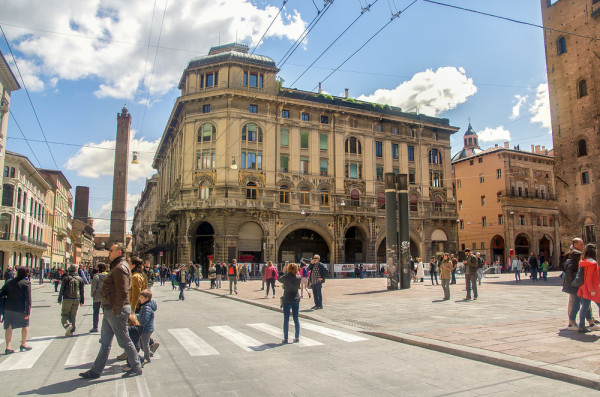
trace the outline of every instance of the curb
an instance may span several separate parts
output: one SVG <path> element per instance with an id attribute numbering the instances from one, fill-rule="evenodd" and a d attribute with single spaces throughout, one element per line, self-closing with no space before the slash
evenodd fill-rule
<path id="1" fill-rule="evenodd" d="M 429 339 L 409 334 L 391 331 L 392 332 L 371 331 L 330 320 L 321 316 L 299 313 L 301 318 L 328 324 L 376 337 L 464 358 L 535 375 L 561 381 L 596 390 L 600 390 L 600 375 L 589 373 L 558 365 L 504 354 L 496 352 Z M 232 295 L 221 294 L 213 291 L 193 288 L 197 291 L 207 294 L 233 300 L 270 310 L 281 312 L 280 308 Z"/>

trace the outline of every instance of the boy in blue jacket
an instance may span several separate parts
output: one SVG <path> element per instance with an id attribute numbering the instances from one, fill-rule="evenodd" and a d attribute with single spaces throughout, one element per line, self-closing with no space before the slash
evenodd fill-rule
<path id="1" fill-rule="evenodd" d="M 152 300 L 152 292 L 148 289 L 141 291 L 139 300 L 140 308 L 138 316 L 138 320 L 143 329 L 140 339 L 142 349 L 144 353 L 144 358 L 146 363 L 150 362 L 151 352 L 149 344 L 151 339 L 151 335 L 154 330 L 154 313 L 157 309 L 157 305 L 156 301 Z"/>

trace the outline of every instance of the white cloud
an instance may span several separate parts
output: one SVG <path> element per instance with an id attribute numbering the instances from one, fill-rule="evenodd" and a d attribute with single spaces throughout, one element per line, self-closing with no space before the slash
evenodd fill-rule
<path id="1" fill-rule="evenodd" d="M 510 119 L 515 119 L 519 117 L 520 115 L 521 108 L 526 102 L 528 98 L 528 96 L 527 95 L 523 96 L 519 95 L 515 95 L 516 100 L 517 98 L 517 103 L 513 106 L 512 111 L 512 115 L 511 113 Z"/>
<path id="2" fill-rule="evenodd" d="M 278 11 L 278 6 L 257 7 L 252 0 L 209 1 L 203 0 L 164 0 L 159 0 L 153 15 L 152 1 L 87 0 L 47 1 L 23 0 L 7 2 L 2 6 L 2 18 L 14 24 L 40 29 L 34 30 L 4 26 L 5 31 L 17 50 L 28 59 L 18 63 L 31 72 L 25 83 L 33 89 L 44 89 L 44 82 L 51 79 L 72 80 L 92 78 L 99 82 L 95 94 L 100 97 L 145 99 L 151 81 L 151 96 L 159 96 L 176 86 L 183 70 L 191 58 L 208 53 L 210 46 L 236 40 L 256 44 Z M 297 11 L 288 12 L 284 10 L 274 22 L 266 37 L 294 40 L 301 34 L 306 25 Z M 150 78 L 161 25 L 160 45 L 152 79 Z M 148 38 L 152 26 L 148 62 L 146 58 Z M 167 7 L 163 24 L 163 11 L 166 3 Z"/>
<path id="3" fill-rule="evenodd" d="M 510 131 L 506 130 L 502 125 L 498 127 L 494 128 L 487 127 L 483 130 L 477 133 L 480 142 L 502 142 L 511 140 Z"/>
<path id="4" fill-rule="evenodd" d="M 94 228 L 95 232 L 101 234 L 110 232 L 110 221 L 112 206 L 112 200 L 105 203 L 94 217 Z M 133 216 L 133 211 L 139 200 L 141 196 L 138 194 L 133 195 L 128 193 L 126 207 L 127 205 L 127 219 L 131 219 Z M 131 228 L 132 221 L 127 221 L 126 232 L 130 232 Z"/>
<path id="5" fill-rule="evenodd" d="M 548 83 L 543 83 L 538 86 L 536 90 L 536 96 L 535 101 L 529 108 L 530 113 L 532 113 L 531 122 L 534 123 L 540 123 L 544 129 L 545 128 L 551 131 L 551 120 L 550 107 L 548 87 Z"/>
<path id="6" fill-rule="evenodd" d="M 69 158 L 64 166 L 68 169 L 76 171 L 81 176 L 91 178 L 98 178 L 103 175 L 113 176 L 115 140 L 106 140 L 99 143 L 89 143 L 84 147 L 79 150 L 76 154 Z M 160 140 L 150 141 L 146 141 L 143 137 L 139 139 L 135 137 L 136 131 L 132 130 L 130 137 L 130 150 L 128 172 L 128 181 L 134 181 L 149 177 L 154 173 L 152 166 L 152 161 Z M 131 164 L 132 156 L 132 151 L 137 151 L 139 164 Z"/>
<path id="7" fill-rule="evenodd" d="M 416 74 L 409 80 L 392 89 L 379 89 L 370 95 L 362 95 L 357 99 L 367 101 L 398 106 L 408 111 L 416 107 L 420 113 L 436 116 L 443 112 L 454 108 L 465 101 L 477 92 L 477 88 L 474 84 L 472 79 L 467 77 L 465 70 L 461 67 L 441 67 L 434 71 L 430 69 Z"/>

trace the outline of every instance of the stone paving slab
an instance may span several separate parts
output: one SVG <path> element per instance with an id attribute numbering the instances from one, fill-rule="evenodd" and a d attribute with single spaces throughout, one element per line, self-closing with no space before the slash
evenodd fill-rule
<path id="1" fill-rule="evenodd" d="M 464 278 L 458 276 L 456 285 L 451 285 L 451 300 L 442 302 L 443 290 L 429 281 L 413 284 L 409 290 L 387 291 L 386 279 L 380 278 L 327 280 L 323 287 L 324 310 L 311 311 L 314 302 L 306 296 L 301 301 L 301 316 L 319 321 L 334 323 L 356 329 L 366 333 L 482 361 L 595 388 L 600 388 L 600 331 L 584 335 L 566 329 L 568 295 L 561 291 L 562 282 L 557 271 L 550 274 L 547 281 L 533 282 L 525 277 L 521 283 L 516 283 L 512 274 L 492 275 L 483 279 L 478 301 L 461 301 L 465 294 Z M 228 284 L 223 283 L 227 288 L 209 290 L 207 281 L 202 281 L 199 289 L 278 311 L 281 287 L 276 289 L 276 298 L 266 297 L 260 289 L 261 281 L 254 280 L 238 284 L 238 294 L 229 296 Z M 593 316 L 600 318 L 595 307 Z"/>

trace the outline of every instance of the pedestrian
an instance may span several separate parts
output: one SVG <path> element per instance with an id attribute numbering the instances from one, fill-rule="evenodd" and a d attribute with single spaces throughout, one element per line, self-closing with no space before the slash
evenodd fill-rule
<path id="1" fill-rule="evenodd" d="M 417 279 L 419 279 L 422 284 L 424 281 L 424 266 L 422 261 L 421 258 L 417 258 Z"/>
<path id="2" fill-rule="evenodd" d="M 222 278 L 223 268 L 224 262 L 221 264 L 217 262 L 215 266 L 216 270 L 216 288 L 219 289 L 221 288 L 221 284 Z"/>
<path id="3" fill-rule="evenodd" d="M 86 273 L 82 267 L 78 266 L 78 268 L 77 272 L 79 276 L 82 280 L 83 284 L 85 285 L 89 284 L 89 280 L 87 275 L 86 277 Z"/>
<path id="4" fill-rule="evenodd" d="M 125 373 L 123 377 L 137 376 L 142 374 L 139 357 L 127 331 L 128 316 L 132 313 L 129 298 L 131 286 L 131 272 L 125 257 L 126 247 L 121 243 L 116 243 L 109 249 L 110 271 L 103 284 L 101 294 L 104 313 L 101 329 L 100 342 L 101 346 L 98 354 L 90 370 L 78 374 L 83 378 L 92 379 L 100 377 L 108 359 L 113 337 L 116 337 L 118 345 L 126 350 L 131 369 Z"/>
<path id="5" fill-rule="evenodd" d="M 273 298 L 275 298 L 275 281 L 277 280 L 278 276 L 278 272 L 276 268 L 273 264 L 272 261 L 268 261 L 267 264 L 266 268 L 264 272 L 264 277 L 266 280 L 266 286 L 267 284 L 265 298 L 268 298 L 269 294 L 269 287 L 271 287 L 273 295 Z"/>
<path id="6" fill-rule="evenodd" d="M 476 255 L 477 265 L 477 281 L 479 285 L 481 285 L 483 276 L 483 273 L 485 262 L 481 257 L 481 253 L 477 251 Z"/>
<path id="7" fill-rule="evenodd" d="M 543 275 L 543 280 L 547 282 L 547 278 L 549 266 L 549 262 L 546 260 L 544 260 L 541 266 L 541 270 Z"/>
<path id="8" fill-rule="evenodd" d="M 184 292 L 186 285 L 188 275 L 184 264 L 181 264 L 178 272 L 176 277 L 179 284 L 180 293 L 178 299 L 183 301 L 184 300 L 185 300 Z"/>
<path id="9" fill-rule="evenodd" d="M 187 285 L 187 288 L 190 289 L 196 278 L 196 274 L 195 267 L 192 261 L 189 261 L 188 268 L 188 275 L 189 281 Z"/>
<path id="10" fill-rule="evenodd" d="M 515 275 L 515 280 L 518 284 L 521 280 L 520 274 L 522 269 L 522 264 L 521 260 L 517 257 L 515 257 L 512 262 L 511 266 L 513 271 Z"/>
<path id="11" fill-rule="evenodd" d="M 127 333 L 133 344 L 141 367 L 145 366 L 145 362 L 144 358 L 139 355 L 139 353 L 141 346 L 141 336 L 143 332 L 143 328 L 140 324 L 135 313 L 131 312 L 128 318 L 127 327 Z M 128 359 L 126 365 L 122 368 L 123 372 L 131 371 L 131 364 Z"/>
<path id="12" fill-rule="evenodd" d="M 442 263 L 440 266 L 440 278 L 444 294 L 444 300 L 450 300 L 450 283 L 452 276 L 453 263 L 448 253 L 444 253 Z"/>
<path id="13" fill-rule="evenodd" d="M 580 310 L 581 306 L 581 299 L 578 295 L 579 286 L 582 286 L 574 283 L 579 267 L 582 251 L 584 248 L 584 241 L 580 238 L 574 238 L 567 254 L 568 257 L 564 264 L 564 269 L 565 275 L 563 281 L 563 286 L 562 291 L 569 294 L 569 298 L 567 311 L 568 317 L 568 330 L 574 330 L 578 328 L 576 321 L 577 314 Z M 586 317 L 590 328 L 597 329 L 596 321 L 594 320 L 591 308 L 586 312 Z M 581 282 L 583 283 L 584 279 L 582 277 Z M 583 325 L 585 328 L 585 322 Z"/>
<path id="14" fill-rule="evenodd" d="M 84 305 L 84 285 L 83 280 L 79 275 L 79 270 L 77 265 L 74 264 L 69 267 L 67 275 L 62 279 L 60 291 L 58 297 L 58 304 L 62 304 L 61 311 L 61 322 L 65 331 L 65 336 L 74 336 L 76 328 L 76 318 L 78 307 Z"/>
<path id="15" fill-rule="evenodd" d="M 149 363 L 151 359 L 151 351 L 150 346 L 151 336 L 154 331 L 154 322 L 155 312 L 157 309 L 157 305 L 156 301 L 152 300 L 152 293 L 148 288 L 140 293 L 139 301 L 140 307 L 138 318 L 139 323 L 143 328 L 140 340 L 141 349 L 144 353 L 144 363 Z M 158 345 L 157 341 L 154 345 Z"/>
<path id="16" fill-rule="evenodd" d="M 148 289 L 148 282 L 144 267 L 144 261 L 140 258 L 135 256 L 130 259 L 131 280 L 130 303 L 132 313 L 136 313 L 139 303 L 139 297 L 142 290 Z"/>
<path id="17" fill-rule="evenodd" d="M 591 331 L 585 327 L 585 319 L 590 307 L 592 301 L 594 301 L 600 309 L 600 275 L 597 262 L 596 261 L 596 246 L 593 244 L 587 244 L 584 249 L 583 254 L 583 260 L 579 262 L 579 267 L 584 269 L 584 283 L 578 288 L 577 296 L 581 298 L 581 309 L 579 313 L 579 323 L 578 332 L 583 333 Z"/>
<path id="18" fill-rule="evenodd" d="M 432 257 L 429 264 L 429 269 L 431 280 L 432 286 L 433 284 L 434 278 L 435 276 L 435 285 L 439 285 L 438 280 L 437 273 L 438 263 L 434 256 Z"/>
<path id="19" fill-rule="evenodd" d="M 171 272 L 171 276 L 172 290 L 175 290 L 177 285 L 178 285 L 177 278 L 177 276 L 178 270 L 173 269 Z"/>
<path id="20" fill-rule="evenodd" d="M 531 277 L 533 281 L 537 281 L 538 279 L 538 261 L 534 253 L 535 252 L 531 252 L 528 262 L 529 264 L 531 273 Z"/>
<path id="21" fill-rule="evenodd" d="M 22 352 L 31 350 L 33 348 L 26 344 L 27 340 L 32 302 L 31 289 L 31 283 L 28 278 L 30 270 L 26 267 L 17 267 L 17 276 L 7 280 L 0 290 L 0 299 L 4 299 L 4 309 L 3 318 L 5 333 L 5 355 L 15 353 L 11 348 L 12 336 L 13 330 L 21 328 L 21 342 L 19 350 Z"/>
<path id="22" fill-rule="evenodd" d="M 454 254 L 451 254 L 450 259 L 452 263 L 451 281 L 450 284 L 456 284 L 456 278 L 455 276 L 457 268 L 458 262 L 458 261 Z"/>
<path id="23" fill-rule="evenodd" d="M 161 286 L 164 286 L 166 282 L 169 278 L 170 277 L 169 272 L 167 267 L 163 264 L 161 268 L 160 274 L 161 280 Z"/>
<path id="24" fill-rule="evenodd" d="M 195 281 L 196 287 L 199 287 L 199 283 L 203 276 L 202 275 L 202 270 L 200 265 L 195 265 Z"/>
<path id="25" fill-rule="evenodd" d="M 5 284 L 10 280 L 14 278 L 15 277 L 14 274 L 13 268 L 10 264 L 4 274 L 4 278 Z"/>
<path id="26" fill-rule="evenodd" d="M 151 289 L 156 279 L 156 272 L 151 268 L 149 260 L 145 260 L 143 263 L 144 271 L 144 273 L 146 277 L 147 284 L 149 289 Z"/>
<path id="27" fill-rule="evenodd" d="M 228 267 L 227 273 L 229 282 L 230 296 L 232 293 L 232 285 L 236 295 L 238 294 L 237 291 L 237 281 L 239 277 L 239 273 L 237 265 L 237 260 L 233 259 L 231 264 Z"/>
<path id="28" fill-rule="evenodd" d="M 208 276 L 210 281 L 210 289 L 212 289 L 216 288 L 216 268 L 213 262 L 211 261 L 210 260 L 209 267 L 208 272 L 209 272 Z"/>
<path id="29" fill-rule="evenodd" d="M 465 268 L 465 280 L 466 284 L 467 296 L 463 299 L 466 301 L 471 300 L 471 290 L 473 290 L 473 299 L 476 300 L 478 299 L 477 283 L 478 270 L 478 266 L 477 257 L 471 253 L 470 249 L 466 247 L 465 252 L 466 257 L 464 262 Z"/>
<path id="30" fill-rule="evenodd" d="M 314 254 L 310 265 L 308 265 L 308 270 L 311 271 L 309 280 L 310 282 L 310 286 L 313 292 L 313 296 L 315 305 L 311 308 L 315 310 L 323 309 L 322 286 L 328 274 L 328 270 L 320 261 L 320 257 L 318 254 Z"/>
<path id="31" fill-rule="evenodd" d="M 288 342 L 289 318 L 291 309 L 295 328 L 293 343 L 298 343 L 300 334 L 299 311 L 300 296 L 298 292 L 300 287 L 302 277 L 298 273 L 298 267 L 295 263 L 291 263 L 284 269 L 284 273 L 278 280 L 283 286 L 282 306 L 284 318 L 283 325 L 283 338 L 282 343 L 287 344 Z"/>
<path id="32" fill-rule="evenodd" d="M 103 263 L 98 263 L 98 271 L 92 279 L 91 288 L 91 294 L 93 301 L 93 328 L 88 332 L 93 333 L 98 332 L 99 317 L 101 305 L 101 292 L 104 281 L 108 275 L 108 273 L 106 270 L 106 265 Z"/>
<path id="33" fill-rule="evenodd" d="M 299 272 L 301 276 L 300 290 L 301 294 L 301 298 L 303 298 L 303 293 L 305 289 L 307 293 L 308 294 L 308 298 L 311 298 L 311 293 L 309 289 L 308 288 L 309 280 L 309 276 L 310 274 L 307 267 L 306 263 L 303 261 L 301 263 L 301 268 Z"/>

